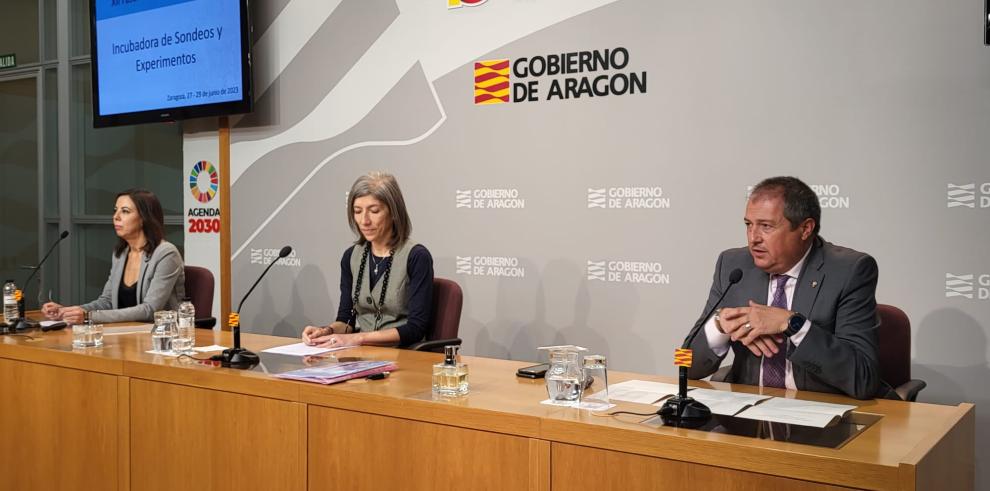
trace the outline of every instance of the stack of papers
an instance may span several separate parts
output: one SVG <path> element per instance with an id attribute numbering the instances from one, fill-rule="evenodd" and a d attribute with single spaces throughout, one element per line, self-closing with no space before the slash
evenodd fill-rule
<path id="1" fill-rule="evenodd" d="M 354 361 L 299 369 L 275 375 L 275 377 L 287 379 L 318 383 L 326 385 L 340 382 L 354 378 L 364 377 L 383 372 L 388 372 L 396 370 L 397 366 L 394 362 L 386 361 Z"/>
<path id="2" fill-rule="evenodd" d="M 802 400 L 781 398 L 775 397 L 751 407 L 739 413 L 736 417 L 765 421 L 823 428 L 837 422 L 849 412 L 858 406 L 844 405 Z"/>
<path id="3" fill-rule="evenodd" d="M 671 384 L 638 380 L 631 380 L 609 386 L 609 399 L 614 400 L 631 402 L 645 404 L 652 404 L 665 397 L 677 394 L 679 390 L 677 385 Z"/>

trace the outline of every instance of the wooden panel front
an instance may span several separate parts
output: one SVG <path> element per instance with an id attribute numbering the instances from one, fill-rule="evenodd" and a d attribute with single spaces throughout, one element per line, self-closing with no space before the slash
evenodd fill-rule
<path id="1" fill-rule="evenodd" d="M 182 489 L 239 490 L 248 489 L 281 490 L 305 490 L 306 460 L 303 452 L 305 439 L 305 405 L 297 403 L 131 378 L 130 394 L 131 488 L 137 490 L 169 490 Z"/>
<path id="2" fill-rule="evenodd" d="M 852 489 L 774 476 L 704 465 L 558 443 L 552 443 L 552 482 L 554 491 L 568 491 L 576 489 L 590 489 L 606 491 L 625 491 L 667 489 L 736 489 L 765 491 L 836 490 Z M 768 472 L 773 472 L 773 464 L 767 461 L 766 466 Z"/>
<path id="3" fill-rule="evenodd" d="M 374 490 L 387 489 L 420 490 L 448 489 L 549 491 L 548 467 L 550 448 L 547 442 L 528 438 L 336 409 L 309 406 L 309 487 L 313 490 Z"/>
<path id="4" fill-rule="evenodd" d="M 10 360 L 0 358 L 0 371 L 3 375 L 0 393 L 0 488 L 15 490 L 118 490 L 118 441 L 117 437 L 118 401 L 116 376 Z"/>

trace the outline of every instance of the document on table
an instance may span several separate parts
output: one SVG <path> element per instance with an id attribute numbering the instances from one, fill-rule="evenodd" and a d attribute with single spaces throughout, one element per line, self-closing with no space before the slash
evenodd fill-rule
<path id="1" fill-rule="evenodd" d="M 270 348 L 261 351 L 264 353 L 270 353 L 297 356 L 308 356 L 346 349 L 349 347 L 344 347 L 330 348 L 310 346 L 300 342 L 298 343 Z"/>
<path id="2" fill-rule="evenodd" d="M 858 406 L 825 403 L 821 402 L 773 397 L 741 412 L 735 417 L 782 423 L 823 428 L 839 420 L 847 413 Z"/>
<path id="3" fill-rule="evenodd" d="M 700 388 L 696 388 L 690 392 L 689 396 L 694 399 L 708 406 L 713 414 L 732 416 L 747 407 L 754 405 L 763 400 L 771 398 L 772 396 Z"/>
<path id="4" fill-rule="evenodd" d="M 133 326 L 109 327 L 104 327 L 104 335 L 116 335 L 138 333 L 150 333 L 153 324 L 140 324 Z"/>
<path id="5" fill-rule="evenodd" d="M 662 398 L 678 393 L 678 386 L 673 384 L 636 380 L 631 380 L 609 386 L 609 399 L 623 401 L 645 404 L 651 404 Z"/>

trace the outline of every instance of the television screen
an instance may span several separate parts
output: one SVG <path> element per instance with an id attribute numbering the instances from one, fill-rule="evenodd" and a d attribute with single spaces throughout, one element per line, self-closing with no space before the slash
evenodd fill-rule
<path id="1" fill-rule="evenodd" d="M 247 0 L 91 0 L 94 126 L 99 127 L 249 112 L 252 104 Z"/>

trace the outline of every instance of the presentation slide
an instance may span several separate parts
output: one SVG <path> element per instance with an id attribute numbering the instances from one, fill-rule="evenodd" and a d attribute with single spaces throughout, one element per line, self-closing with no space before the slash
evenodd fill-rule
<path id="1" fill-rule="evenodd" d="M 242 99 L 240 16 L 239 0 L 96 0 L 95 15 L 99 105 L 99 115 L 108 115 L 234 101 Z"/>

